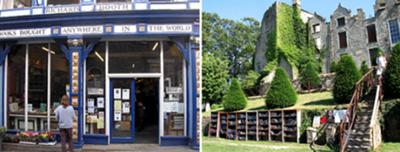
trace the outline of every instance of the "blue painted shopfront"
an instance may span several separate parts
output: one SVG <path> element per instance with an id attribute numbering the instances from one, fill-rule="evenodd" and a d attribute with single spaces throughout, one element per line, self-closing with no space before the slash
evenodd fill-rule
<path id="1" fill-rule="evenodd" d="M 7 56 L 15 45 L 25 44 L 45 41 L 57 45 L 64 54 L 68 61 L 70 70 L 70 80 L 71 88 L 69 92 L 71 97 L 76 97 L 77 105 L 74 109 L 78 111 L 78 138 L 76 143 L 76 147 L 80 147 L 84 144 L 106 144 L 131 141 L 135 142 L 133 133 L 128 140 L 113 138 L 111 132 L 103 134 L 87 134 L 83 131 L 85 126 L 84 122 L 85 116 L 83 104 L 84 100 L 85 84 L 84 80 L 85 76 L 84 64 L 88 56 L 99 43 L 108 43 L 108 41 L 131 40 L 135 41 L 150 40 L 162 43 L 166 41 L 174 42 L 182 55 L 185 63 L 185 96 L 186 100 L 185 105 L 186 118 L 185 123 L 186 128 L 183 136 L 165 136 L 160 130 L 159 141 L 160 146 L 183 145 L 188 145 L 198 150 L 199 145 L 196 139 L 197 133 L 196 123 L 198 108 L 196 105 L 197 96 L 196 75 L 196 57 L 195 50 L 199 48 L 198 43 L 194 40 L 199 37 L 199 9 L 189 9 L 192 3 L 199 1 L 193 1 L 181 2 L 188 8 L 177 10 L 151 10 L 152 7 L 150 2 L 146 0 L 133 1 L 131 10 L 102 12 L 93 10 L 84 12 L 82 8 L 91 5 L 98 7 L 93 0 L 82 0 L 78 6 L 82 12 L 46 14 L 43 1 L 39 4 L 33 4 L 32 8 L 27 8 L 31 13 L 24 16 L 12 17 L 0 17 L 0 97 L 1 101 L 0 126 L 5 126 L 5 120 L 7 116 L 7 99 L 4 94 L 6 86 L 5 63 Z M 72 88 L 74 83 L 73 80 L 76 76 L 78 83 L 77 82 L 78 91 L 74 92 Z M 35 9 L 41 9 L 43 14 L 33 15 Z M 15 10 L 1 10 L 0 15 L 14 11 Z M 139 3 L 146 4 L 144 9 L 138 9 Z M 77 64 L 78 71 L 74 72 L 74 67 L 75 61 Z M 111 128 L 112 121 L 107 125 L 105 123 L 107 129 Z M 158 74 L 155 78 L 160 79 L 164 77 Z M 131 89 L 134 90 L 135 84 L 133 80 Z M 74 55 L 78 55 L 78 59 L 74 61 Z M 8 129 L 14 133 L 19 130 Z M 111 91 L 110 94 L 104 98 L 112 97 Z M 105 119 L 113 119 L 111 115 Z M 132 97 L 132 105 L 135 101 Z M 108 110 L 112 110 L 111 104 Z M 162 123 L 158 127 L 164 127 Z M 152 77 L 150 74 L 145 76 Z M 131 129 L 134 130 L 134 124 Z M 109 85 L 112 86 L 111 80 Z M 112 103 L 111 99 L 108 104 Z"/>

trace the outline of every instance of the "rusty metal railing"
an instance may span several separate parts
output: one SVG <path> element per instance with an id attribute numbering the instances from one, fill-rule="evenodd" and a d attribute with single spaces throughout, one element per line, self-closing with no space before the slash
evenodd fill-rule
<path id="1" fill-rule="evenodd" d="M 364 96 L 366 94 L 370 92 L 373 88 L 376 80 L 375 77 L 374 73 L 374 69 L 370 69 L 355 85 L 354 92 L 344 118 L 339 125 L 339 131 L 340 135 L 339 140 L 340 148 L 340 152 L 344 152 L 346 148 L 350 134 L 355 122 L 356 118 L 357 111 L 359 108 L 359 104 Z"/>

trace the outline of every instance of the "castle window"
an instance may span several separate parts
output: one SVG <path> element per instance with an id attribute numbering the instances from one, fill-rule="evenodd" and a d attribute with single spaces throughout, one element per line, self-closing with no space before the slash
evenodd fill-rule
<path id="1" fill-rule="evenodd" d="M 339 38 L 339 44 L 340 48 L 347 48 L 347 39 L 346 32 L 341 32 L 338 34 Z"/>
<path id="2" fill-rule="evenodd" d="M 396 43 L 400 42 L 400 34 L 399 27 L 397 19 L 389 21 L 389 27 L 391 38 L 391 42 L 392 44 L 396 44 Z"/>
<path id="3" fill-rule="evenodd" d="M 319 24 L 314 24 L 313 27 L 313 31 L 314 33 L 319 32 L 320 32 L 320 24 L 318 23 Z"/>
<path id="4" fill-rule="evenodd" d="M 337 18 L 338 26 L 339 27 L 343 26 L 347 23 L 345 23 L 345 19 L 346 18 L 342 17 L 338 19 Z"/>
<path id="5" fill-rule="evenodd" d="M 376 29 L 374 24 L 367 26 L 368 40 L 369 43 L 377 42 Z"/>

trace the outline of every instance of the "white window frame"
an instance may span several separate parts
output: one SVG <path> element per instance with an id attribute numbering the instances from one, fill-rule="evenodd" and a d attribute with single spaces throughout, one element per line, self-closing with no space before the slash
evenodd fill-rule
<path id="1" fill-rule="evenodd" d="M 400 33 L 400 23 L 399 19 L 395 18 L 396 19 L 389 19 L 387 22 L 387 26 L 389 33 L 390 45 L 392 48 L 395 44 L 396 46 L 396 43 L 393 43 L 392 40 L 392 35 L 390 27 L 390 21 L 396 20 L 398 24 L 398 29 Z"/>

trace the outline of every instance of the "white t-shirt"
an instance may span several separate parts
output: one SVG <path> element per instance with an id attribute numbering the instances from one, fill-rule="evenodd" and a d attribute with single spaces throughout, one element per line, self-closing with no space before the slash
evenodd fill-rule
<path id="1" fill-rule="evenodd" d="M 73 122 L 76 117 L 75 116 L 74 110 L 72 106 L 69 106 L 65 108 L 61 105 L 57 107 L 54 112 L 55 112 L 56 118 L 58 120 L 58 124 L 59 128 L 64 129 L 74 128 L 73 127 Z"/>

